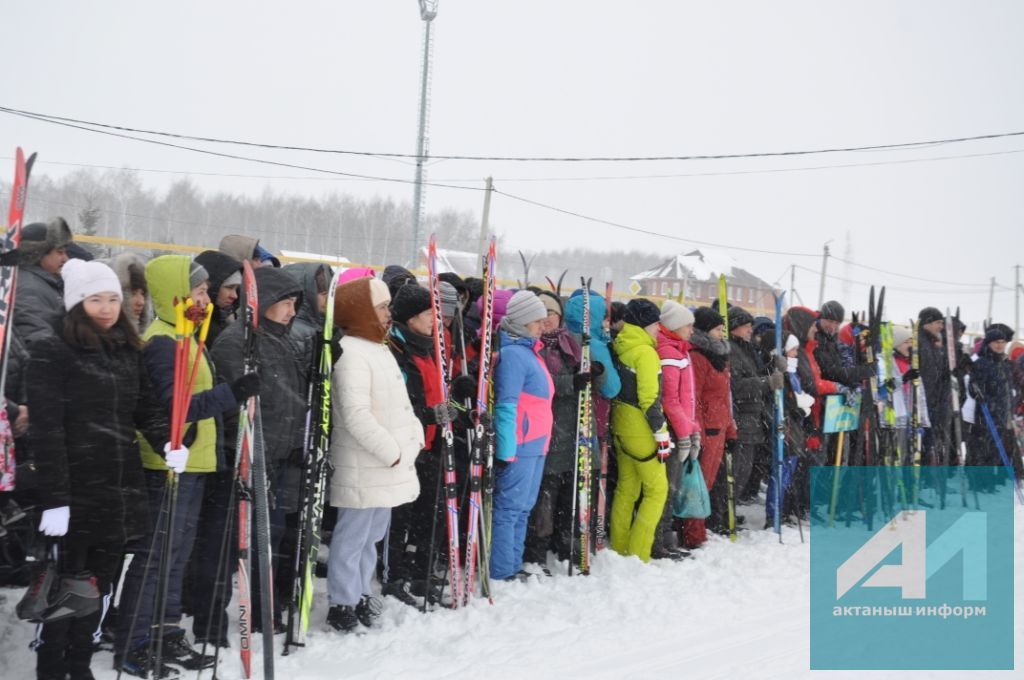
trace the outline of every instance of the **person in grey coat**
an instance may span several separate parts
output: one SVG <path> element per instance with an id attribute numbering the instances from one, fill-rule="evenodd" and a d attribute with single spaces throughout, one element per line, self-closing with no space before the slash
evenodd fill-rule
<path id="1" fill-rule="evenodd" d="M 20 259 L 16 289 L 16 303 L 13 319 L 15 333 L 30 351 L 32 343 L 40 338 L 56 334 L 56 326 L 64 317 L 63 282 L 60 275 L 64 264 L 68 259 L 67 247 L 72 241 L 72 233 L 65 220 L 58 216 L 49 223 L 32 223 L 23 228 L 19 249 Z"/>

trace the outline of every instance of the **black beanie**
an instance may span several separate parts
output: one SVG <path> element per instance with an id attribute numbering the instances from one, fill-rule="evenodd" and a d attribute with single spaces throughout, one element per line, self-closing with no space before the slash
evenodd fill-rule
<path id="1" fill-rule="evenodd" d="M 833 321 L 842 322 L 845 318 L 845 311 L 842 305 L 837 301 L 832 300 L 823 304 L 820 311 L 819 318 Z"/>
<path id="2" fill-rule="evenodd" d="M 660 311 L 654 303 L 644 298 L 631 299 L 626 305 L 622 321 L 644 328 L 652 324 L 660 321 Z"/>
<path id="3" fill-rule="evenodd" d="M 391 303 L 392 318 L 397 322 L 405 324 L 411 318 L 431 308 L 431 294 L 427 289 L 417 284 L 410 284 L 399 287 Z"/>
<path id="4" fill-rule="evenodd" d="M 926 307 L 920 311 L 918 319 L 919 323 L 923 325 L 944 319 L 944 316 L 940 310 L 934 307 Z"/>
<path id="5" fill-rule="evenodd" d="M 724 321 L 719 312 L 710 307 L 700 307 L 694 312 L 695 320 L 695 328 L 704 332 L 707 332 L 719 326 L 724 325 Z"/>
<path id="6" fill-rule="evenodd" d="M 731 330 L 747 324 L 753 324 L 754 320 L 753 316 L 749 312 L 738 306 L 733 306 L 728 311 L 729 328 Z"/>

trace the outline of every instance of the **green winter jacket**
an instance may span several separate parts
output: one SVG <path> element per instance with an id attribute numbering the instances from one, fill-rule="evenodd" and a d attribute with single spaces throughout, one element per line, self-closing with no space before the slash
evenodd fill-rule
<path id="1" fill-rule="evenodd" d="M 156 317 L 142 335 L 146 345 L 144 356 L 154 388 L 161 392 L 160 386 L 166 382 L 157 372 L 166 377 L 168 371 L 173 375 L 173 344 L 169 345 L 171 362 L 168 366 L 168 342 L 162 338 L 175 339 L 175 321 L 174 298 L 185 299 L 190 294 L 189 279 L 190 257 L 182 255 L 166 255 L 151 260 L 146 266 L 145 273 Z M 215 471 L 217 467 L 217 427 L 213 416 L 199 420 L 192 428 L 197 428 L 194 441 L 188 442 L 189 456 L 186 471 L 202 473 Z M 200 364 L 192 391 L 193 396 L 212 390 L 214 382 L 211 367 L 204 353 L 200 358 Z M 162 455 L 154 451 L 145 438 L 139 436 L 144 468 L 151 470 L 166 470 Z M 198 347 L 198 328 L 195 338 L 190 342 L 189 373 L 192 369 Z M 166 389 L 166 395 L 157 394 L 169 406 L 171 392 Z M 185 422 L 185 432 L 189 432 L 189 423 Z"/>
<path id="2" fill-rule="evenodd" d="M 649 459 L 656 454 L 657 446 L 653 434 L 664 427 L 665 420 L 661 404 L 661 361 L 657 352 L 655 340 L 641 327 L 626 323 L 613 342 L 617 366 L 622 384 L 619 394 L 612 402 L 611 425 L 619 450 L 641 461 Z"/>

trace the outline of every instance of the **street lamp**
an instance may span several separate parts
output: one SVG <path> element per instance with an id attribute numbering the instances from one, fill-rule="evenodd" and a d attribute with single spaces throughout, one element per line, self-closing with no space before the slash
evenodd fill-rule
<path id="1" fill-rule="evenodd" d="M 418 253 L 422 215 L 424 163 L 428 152 L 428 141 L 427 130 L 430 83 L 432 45 L 431 24 L 437 13 L 438 0 L 418 0 L 421 18 L 424 23 L 423 56 L 422 61 L 419 118 L 417 142 L 417 154 L 413 204 L 412 209 L 413 227 L 411 257 L 411 266 L 416 267 L 418 260 Z"/>

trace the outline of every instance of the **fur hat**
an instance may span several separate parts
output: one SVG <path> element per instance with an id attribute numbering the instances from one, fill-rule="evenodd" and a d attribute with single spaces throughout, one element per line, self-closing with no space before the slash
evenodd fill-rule
<path id="1" fill-rule="evenodd" d="M 738 306 L 734 306 L 728 309 L 729 330 L 731 330 L 748 324 L 753 325 L 754 319 L 752 315 L 744 309 Z"/>
<path id="2" fill-rule="evenodd" d="M 41 223 L 32 223 L 23 228 L 19 247 L 20 261 L 22 265 L 37 265 L 44 256 L 55 248 L 67 247 L 72 241 L 72 233 L 66 221 L 61 217 L 56 217 L 49 224 Z"/>
<path id="3" fill-rule="evenodd" d="M 716 327 L 724 325 L 724 320 L 718 311 L 710 307 L 701 307 L 696 310 L 694 314 L 695 318 L 695 328 L 704 332 L 708 332 Z"/>

